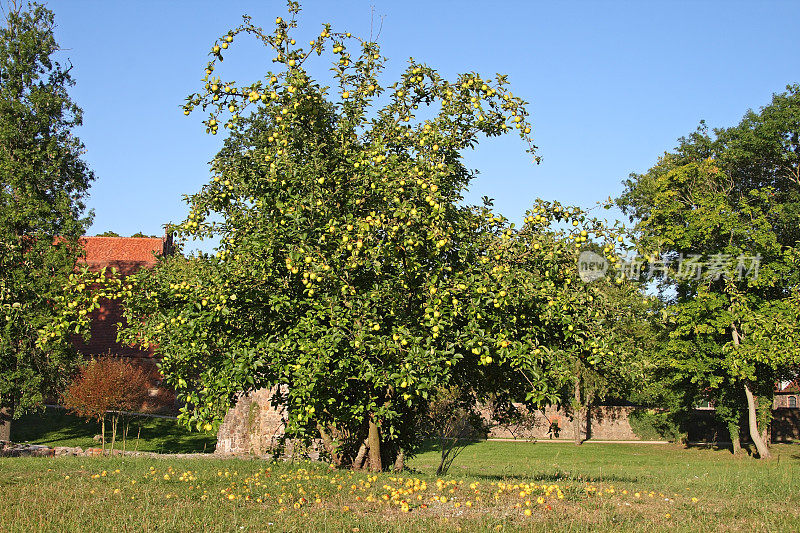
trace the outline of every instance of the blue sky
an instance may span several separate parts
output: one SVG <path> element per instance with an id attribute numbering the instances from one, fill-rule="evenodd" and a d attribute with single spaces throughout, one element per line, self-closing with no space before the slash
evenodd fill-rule
<path id="1" fill-rule="evenodd" d="M 631 172 L 644 171 L 703 119 L 711 126 L 735 125 L 748 108 L 759 108 L 788 84 L 800 82 L 800 56 L 797 52 L 797 24 L 800 19 L 800 2 L 601 2 L 369 1 L 329 2 L 305 1 L 298 34 L 301 44 L 318 33 L 323 22 L 333 23 L 333 29 L 368 37 L 371 29 L 371 4 L 375 13 L 374 32 L 383 20 L 379 41 L 389 61 L 384 82 L 393 83 L 411 55 L 451 77 L 462 71 L 508 74 L 513 92 L 530 102 L 535 140 L 544 161 L 534 166 L 518 137 L 487 140 L 465 157 L 469 166 L 480 171 L 467 199 L 476 202 L 483 194 L 494 198 L 498 211 L 518 222 L 536 197 L 589 207 L 621 191 L 621 182 Z M 57 39 L 74 66 L 73 99 L 85 110 L 84 125 L 78 132 L 87 149 L 86 159 L 97 175 L 88 205 L 96 212 L 90 235 L 111 229 L 125 236 L 137 232 L 163 234 L 163 223 L 181 221 L 187 212 L 181 196 L 194 192 L 209 178 L 207 163 L 222 144 L 222 138 L 205 135 L 200 114 L 185 117 L 180 107 L 187 94 L 199 90 L 208 52 L 216 38 L 239 23 L 244 12 L 265 28 L 286 11 L 283 1 L 183 2 L 51 0 L 58 24 Z M 260 79 L 270 62 L 264 48 L 236 41 L 226 56 L 224 76 L 242 81 Z"/>

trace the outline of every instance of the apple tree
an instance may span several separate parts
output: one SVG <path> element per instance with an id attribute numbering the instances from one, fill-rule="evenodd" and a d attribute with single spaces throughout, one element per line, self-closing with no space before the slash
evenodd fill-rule
<path id="1" fill-rule="evenodd" d="M 580 429 L 593 402 L 609 394 L 621 394 L 633 383 L 642 383 L 645 373 L 645 359 L 642 348 L 647 345 L 650 300 L 642 295 L 641 288 L 621 266 L 620 255 L 624 250 L 624 229 L 618 225 L 611 226 L 579 208 L 538 200 L 525 217 L 525 225 L 518 231 L 508 230 L 507 239 L 499 241 L 498 263 L 508 265 L 515 289 L 512 299 L 516 306 L 508 314 L 518 333 L 532 348 L 534 356 L 542 355 L 548 362 L 556 394 L 547 398 L 535 398 L 535 404 L 559 404 L 571 411 L 576 445 L 582 442 Z M 582 278 L 581 271 L 587 261 L 596 261 L 599 269 L 596 278 Z"/>
<path id="2" fill-rule="evenodd" d="M 480 137 L 517 132 L 534 154 L 525 102 L 510 92 L 506 76 L 485 77 L 469 72 L 449 81 L 428 65 L 411 60 L 398 81 L 385 86 L 379 78 L 385 63 L 378 44 L 324 27 L 306 46 L 293 39 L 299 5 L 289 2 L 289 19 L 278 17 L 270 31 L 257 27 L 246 16 L 242 25 L 221 35 L 210 51 L 201 91 L 186 98 L 185 114 L 202 113 L 207 133 L 228 132 L 222 148 L 211 163 L 211 179 L 189 199 L 189 217 L 174 229 L 185 238 L 217 238 L 220 244 L 214 257 L 165 259 L 152 273 L 142 273 L 137 281 L 141 290 L 127 304 L 130 339 L 152 342 L 163 358 L 161 372 L 188 405 L 181 417 L 194 425 L 214 424 L 241 391 L 285 385 L 273 400 L 288 409 L 287 436 L 321 439 L 334 462 L 381 470 L 403 451 L 413 452 L 415 445 L 414 419 L 437 387 L 451 385 L 516 387 L 522 372 L 541 396 L 551 393 L 547 372 L 537 370 L 547 363 L 520 340 L 505 341 L 506 316 L 502 313 L 510 277 L 498 274 L 489 251 L 498 237 L 499 221 L 484 207 L 463 206 L 462 194 L 474 175 L 463 166 L 461 152 L 476 145 Z M 237 83 L 218 74 L 224 57 L 247 36 L 261 43 L 275 67 L 253 81 Z M 312 77 L 310 64 L 322 54 L 333 54 L 331 86 Z"/>

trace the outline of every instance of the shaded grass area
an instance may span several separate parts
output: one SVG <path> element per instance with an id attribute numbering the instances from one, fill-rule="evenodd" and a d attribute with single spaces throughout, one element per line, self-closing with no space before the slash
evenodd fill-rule
<path id="1" fill-rule="evenodd" d="M 48 408 L 41 412 L 26 415 L 12 422 L 12 441 L 18 443 L 26 443 L 56 446 L 79 446 L 85 449 L 89 447 L 99 447 L 100 443 L 93 440 L 93 436 L 101 434 L 100 422 L 88 421 L 73 415 L 62 409 Z M 191 431 L 172 419 L 130 416 L 125 417 L 129 425 L 128 434 L 125 445 L 127 450 L 133 450 L 163 453 L 201 453 L 214 451 L 216 442 L 215 434 L 204 432 Z M 106 421 L 106 440 L 110 443 L 110 421 Z M 118 434 L 115 448 L 122 449 L 122 435 Z"/>
<path id="2" fill-rule="evenodd" d="M 375 475 L 334 470 L 320 463 L 273 463 L 260 460 L 147 458 L 40 458 L 0 459 L 0 520 L 3 531 L 103 531 L 111 529 L 138 531 L 357 531 L 361 532 L 400 531 L 797 531 L 800 523 L 800 445 L 774 446 L 776 459 L 765 462 L 731 456 L 727 452 L 666 446 L 599 444 L 576 447 L 565 444 L 484 442 L 469 445 L 455 462 L 449 476 L 437 478 L 430 474 L 437 464 L 434 452 L 425 452 L 411 461 L 412 473 Z"/>
<path id="3" fill-rule="evenodd" d="M 767 495 L 782 500 L 795 499 L 800 502 L 800 444 L 778 444 L 771 448 L 777 457 L 769 461 L 759 461 L 745 454 L 736 457 L 726 450 L 684 446 L 676 444 L 609 444 L 588 442 L 580 446 L 543 441 L 537 443 L 488 441 L 469 445 L 464 449 L 451 468 L 450 474 L 493 480 L 512 478 L 534 479 L 543 482 L 583 482 L 636 484 L 656 488 L 662 491 L 692 493 L 696 495 Z M 439 455 L 434 451 L 428 451 L 413 458 L 408 464 L 421 471 L 430 471 L 438 465 Z"/>

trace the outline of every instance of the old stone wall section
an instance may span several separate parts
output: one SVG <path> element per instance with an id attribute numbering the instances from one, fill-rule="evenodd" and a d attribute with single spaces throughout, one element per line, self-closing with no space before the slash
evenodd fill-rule
<path id="1" fill-rule="evenodd" d="M 285 422 L 283 409 L 275 409 L 270 400 L 277 389 L 260 389 L 249 394 L 240 396 L 235 406 L 228 411 L 218 431 L 216 454 L 241 454 L 263 455 L 268 454 L 279 444 L 278 440 L 283 435 Z"/>
<path id="2" fill-rule="evenodd" d="M 274 407 L 270 401 L 277 388 L 260 390 L 241 396 L 234 407 L 230 409 L 219 429 L 216 453 L 221 454 L 252 455 L 270 455 L 278 445 L 284 431 L 285 421 L 285 411 Z M 488 427 L 487 438 L 530 440 L 573 440 L 573 428 L 570 412 L 554 407 L 528 411 L 522 404 L 516 407 L 525 415 L 513 423 L 504 423 L 495 419 L 488 407 L 480 410 Z M 597 406 L 590 409 L 591 415 L 581 423 L 581 438 L 599 440 L 642 440 L 632 429 L 629 420 L 630 415 L 638 407 L 626 406 Z M 714 417 L 713 410 L 697 410 L 695 414 L 693 426 L 694 430 L 689 432 L 689 440 L 706 441 L 723 441 L 728 438 L 727 429 L 721 427 Z M 772 430 L 773 442 L 788 441 L 800 439 L 800 409 L 775 409 Z M 298 448 L 299 444 L 288 442 L 285 451 L 290 455 L 318 456 L 318 449 Z"/>
<path id="3" fill-rule="evenodd" d="M 548 407 L 542 410 L 528 410 L 522 405 L 515 406 L 523 413 L 522 420 L 514 423 L 502 423 L 493 420 L 488 410 L 483 410 L 482 413 L 489 427 L 488 438 L 499 438 L 533 440 L 556 439 L 573 440 L 574 435 L 571 416 L 564 410 L 554 407 Z M 581 439 L 614 440 L 639 440 L 629 424 L 628 417 L 634 407 L 607 406 L 600 406 L 591 408 L 591 416 L 581 423 Z"/>
<path id="4" fill-rule="evenodd" d="M 278 410 L 270 402 L 274 389 L 262 389 L 240 397 L 235 406 L 228 411 L 218 432 L 216 452 L 220 454 L 240 454 L 263 455 L 270 454 L 279 443 L 285 424 L 283 409 Z M 538 440 L 552 438 L 573 439 L 570 415 L 561 410 L 552 407 L 544 410 L 528 412 L 523 423 L 501 424 L 492 420 L 488 410 L 482 410 L 490 430 L 488 437 Z M 597 407 L 592 409 L 591 419 L 582 428 L 583 438 L 593 438 L 603 440 L 633 440 L 637 439 L 628 422 L 629 407 Z M 556 435 L 551 432 L 554 421 L 559 429 Z"/>

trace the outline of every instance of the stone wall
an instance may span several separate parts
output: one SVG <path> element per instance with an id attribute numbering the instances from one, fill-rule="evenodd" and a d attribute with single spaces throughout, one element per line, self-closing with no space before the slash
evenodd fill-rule
<path id="1" fill-rule="evenodd" d="M 270 454 L 278 444 L 284 428 L 284 411 L 275 409 L 269 401 L 275 389 L 262 389 L 239 398 L 235 406 L 228 411 L 218 433 L 216 452 L 220 454 L 239 454 L 262 455 Z M 537 440 L 553 438 L 572 440 L 573 430 L 570 416 L 562 410 L 553 407 L 529 412 L 519 406 L 525 414 L 522 422 L 511 424 L 502 424 L 492 420 L 488 410 L 483 411 L 489 430 L 488 438 L 500 438 Z M 637 440 L 628 421 L 628 415 L 633 407 L 592 407 L 590 419 L 582 424 L 582 439 L 591 438 L 601 440 Z M 555 434 L 550 433 L 551 425 L 554 421 L 560 430 Z"/>
<path id="2" fill-rule="evenodd" d="M 278 439 L 283 435 L 284 423 L 283 409 L 277 410 L 271 405 L 270 400 L 275 389 L 261 389 L 239 398 L 235 406 L 228 411 L 218 432 L 216 453 L 223 454 L 245 454 L 262 455 L 269 454 L 278 444 Z"/>
<path id="3" fill-rule="evenodd" d="M 241 397 L 233 408 L 227 413 L 219 430 L 216 451 L 221 454 L 268 455 L 274 450 L 283 434 L 284 424 L 284 411 L 275 409 L 270 402 L 274 389 L 262 389 Z M 481 411 L 489 427 L 488 438 L 531 440 L 573 440 L 573 428 L 570 413 L 552 406 L 541 410 L 528 411 L 521 405 L 517 407 L 525 414 L 520 421 L 513 423 L 501 423 L 494 419 L 488 408 Z M 590 409 L 591 416 L 581 424 L 581 439 L 610 440 L 640 440 L 629 423 L 629 415 L 637 407 L 625 406 L 597 406 Z M 728 439 L 727 429 L 715 418 L 713 410 L 697 410 L 693 415 L 688 434 L 689 441 L 723 441 Z M 800 439 L 800 409 L 775 409 L 772 427 L 772 440 L 776 442 Z M 318 456 L 318 449 L 298 448 L 297 443 L 288 442 L 285 452 L 290 455 Z M 746 439 L 746 427 L 741 436 Z"/>
<path id="4" fill-rule="evenodd" d="M 492 421 L 488 411 L 483 412 L 490 429 L 488 438 L 525 439 L 529 440 L 558 439 L 573 440 L 574 434 L 571 416 L 566 411 L 553 407 L 548 407 L 542 410 L 527 411 L 523 406 L 517 406 L 523 414 L 521 421 L 511 424 L 505 424 Z M 628 421 L 628 415 L 635 408 L 631 407 L 605 406 L 598 406 L 591 409 L 591 414 L 581 425 L 581 439 L 610 440 L 638 440 Z"/>

